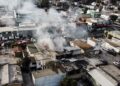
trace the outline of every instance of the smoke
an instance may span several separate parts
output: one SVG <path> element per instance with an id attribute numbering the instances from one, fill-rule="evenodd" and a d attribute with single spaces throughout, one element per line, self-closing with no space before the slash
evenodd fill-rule
<path id="1" fill-rule="evenodd" d="M 13 18 L 3 18 L 2 20 L 1 18 L 1 23 L 5 24 L 7 26 L 14 26 L 15 24 L 15 22 Z"/>
<path id="2" fill-rule="evenodd" d="M 25 15 L 23 19 L 22 18 L 22 22 L 27 22 L 29 19 L 33 24 L 34 22 L 37 26 L 34 28 L 32 29 L 36 29 L 35 35 L 34 35 L 37 39 L 37 44 L 41 47 L 47 49 L 56 50 L 60 50 L 61 52 L 66 44 L 66 42 L 64 36 L 75 38 L 81 38 L 87 35 L 87 31 L 85 30 L 85 26 L 83 26 L 77 27 L 74 21 L 73 23 L 73 20 L 75 20 L 76 16 L 74 13 L 74 10 L 72 13 L 72 11 L 65 14 L 68 14 L 66 19 L 65 17 L 64 19 L 62 12 L 59 12 L 55 10 L 55 9 L 51 7 L 47 12 L 43 9 L 41 9 L 37 8 L 35 4 L 34 5 L 34 0 L 0 0 L 0 5 L 8 6 L 9 10 L 13 10 L 15 9 L 18 14 L 22 14 Z M 75 19 L 70 19 L 73 18 Z"/>
<path id="3" fill-rule="evenodd" d="M 19 8 L 19 7 L 24 0 L 0 0 L 0 19 L 1 23 L 5 24 L 7 26 L 14 26 L 15 24 L 14 11 L 15 10 L 18 8 Z"/>
<path id="4" fill-rule="evenodd" d="M 64 48 L 63 47 L 66 43 L 65 39 L 62 37 L 56 37 L 55 39 L 54 37 L 53 43 L 54 41 L 55 49 L 58 51 L 63 51 Z"/>
<path id="5" fill-rule="evenodd" d="M 23 2 L 23 0 L 0 0 L 0 6 L 5 6 L 6 8 L 7 9 L 12 10 L 16 8 L 16 7 L 20 7 L 18 6 L 22 3 L 20 2 Z"/>

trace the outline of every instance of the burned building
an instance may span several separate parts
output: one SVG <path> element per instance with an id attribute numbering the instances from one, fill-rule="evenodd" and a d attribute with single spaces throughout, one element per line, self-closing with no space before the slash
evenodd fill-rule
<path id="1" fill-rule="evenodd" d="M 70 42 L 71 46 L 78 47 L 84 50 L 91 49 L 93 47 L 87 43 L 87 40 L 86 42 L 79 39 L 77 39 L 75 40 Z"/>
<path id="2" fill-rule="evenodd" d="M 79 57 L 83 52 L 83 50 L 77 47 L 71 47 L 67 46 L 69 47 L 64 47 L 64 51 L 60 52 L 58 50 L 56 57 L 56 59 L 69 58 Z"/>
<path id="3" fill-rule="evenodd" d="M 38 45 L 34 44 L 28 44 L 27 46 L 27 50 L 28 54 L 31 58 L 32 62 L 31 60 L 32 63 L 30 65 L 31 68 L 36 69 L 40 69 L 44 67 L 46 63 L 50 61 L 54 61 L 56 58 L 56 52 L 55 51 L 51 51 L 45 50 L 39 47 Z"/>

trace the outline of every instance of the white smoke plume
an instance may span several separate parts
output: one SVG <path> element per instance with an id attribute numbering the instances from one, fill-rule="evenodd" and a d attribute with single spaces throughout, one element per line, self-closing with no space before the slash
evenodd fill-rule
<path id="1" fill-rule="evenodd" d="M 78 27 L 76 25 L 70 17 L 72 17 L 74 16 L 74 12 L 71 12 L 71 15 L 69 15 L 65 19 L 63 16 L 63 14 L 62 14 L 54 9 L 55 8 L 50 8 L 47 13 L 44 9 L 36 8 L 38 7 L 34 4 L 34 0 L 4 0 L 0 0 L 0 5 L 3 5 L 8 7 L 10 11 L 11 10 L 16 10 L 17 13 L 24 14 L 25 16 L 23 20 L 22 21 L 22 22 L 26 22 L 27 20 L 31 20 L 32 22 L 37 24 L 38 25 L 34 28 L 32 29 L 37 29 L 36 34 L 35 32 L 35 37 L 38 39 L 37 42 L 40 46 L 44 48 L 48 48 L 52 50 L 60 50 L 62 51 L 64 46 L 66 43 L 64 37 L 64 36 L 68 36 L 74 38 L 79 38 L 84 37 L 87 33 L 85 29 L 84 30 L 84 26 Z M 9 2 L 11 1 L 11 3 Z M 69 12 L 67 13 L 69 14 Z"/>
<path id="2" fill-rule="evenodd" d="M 19 6 L 23 0 L 0 0 L 0 6 L 5 6 L 7 9 L 12 10 Z"/>

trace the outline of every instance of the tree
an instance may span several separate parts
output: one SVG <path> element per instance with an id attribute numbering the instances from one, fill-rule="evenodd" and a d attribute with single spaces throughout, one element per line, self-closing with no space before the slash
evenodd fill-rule
<path id="1" fill-rule="evenodd" d="M 117 20 L 118 16 L 116 15 L 110 15 L 110 19 L 113 23 L 114 22 Z"/>
<path id="2" fill-rule="evenodd" d="M 62 80 L 64 81 L 61 81 L 61 86 L 77 86 L 77 81 L 72 79 L 68 77 L 66 77 Z"/>
<path id="3" fill-rule="evenodd" d="M 36 3 L 36 5 L 40 8 L 49 8 L 49 0 L 37 0 Z"/>

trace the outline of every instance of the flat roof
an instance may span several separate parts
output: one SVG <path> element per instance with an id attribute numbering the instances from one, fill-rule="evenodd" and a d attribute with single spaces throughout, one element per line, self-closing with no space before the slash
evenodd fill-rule
<path id="1" fill-rule="evenodd" d="M 14 57 L 11 55 L 0 55 L 0 64 L 7 64 L 5 63 L 13 64 L 17 64 L 17 62 L 19 59 Z"/>
<path id="2" fill-rule="evenodd" d="M 16 81 L 16 80 L 20 82 L 23 82 L 21 70 L 19 66 L 17 65 L 9 65 L 9 78 L 10 80 L 8 81 L 12 82 Z"/>
<path id="3" fill-rule="evenodd" d="M 22 82 L 23 81 L 22 78 L 22 74 L 19 66 L 18 65 L 14 65 L 6 64 L 2 66 L 0 66 L 0 78 L 2 86 L 3 85 L 7 85 L 5 84 L 11 83 L 17 80 L 17 81 Z"/>
<path id="4" fill-rule="evenodd" d="M 116 47 L 120 47 L 120 44 L 112 41 L 110 39 L 106 39 L 104 40 L 113 46 Z"/>
<path id="5" fill-rule="evenodd" d="M 88 60 L 91 65 L 95 66 L 99 64 L 103 64 L 102 63 L 99 59 L 95 58 L 91 58 Z"/>
<path id="6" fill-rule="evenodd" d="M 120 38 L 120 31 L 111 31 L 107 33 L 117 38 Z"/>
<path id="7" fill-rule="evenodd" d="M 39 52 L 35 45 L 36 44 L 28 44 L 27 46 L 29 50 L 30 53 L 33 54 Z"/>
<path id="8" fill-rule="evenodd" d="M 35 28 L 33 29 L 34 26 L 22 26 L 20 27 L 0 27 L 0 33 L 3 32 L 7 32 L 20 31 L 33 30 L 37 30 Z"/>
<path id="9" fill-rule="evenodd" d="M 46 69 L 44 70 L 40 70 L 32 72 L 32 73 L 34 77 L 34 78 L 38 78 L 48 76 L 58 74 L 50 69 Z"/>
<path id="10" fill-rule="evenodd" d="M 28 48 L 27 46 L 29 52 L 31 53 L 32 57 L 35 57 L 33 58 L 37 61 L 42 61 L 40 62 L 45 63 L 55 59 L 56 55 L 56 52 L 53 51 L 40 49 L 40 47 L 35 45 L 36 44 L 28 44 Z"/>
<path id="11" fill-rule="evenodd" d="M 111 31 L 110 33 L 116 34 L 120 35 L 120 31 Z"/>
<path id="12" fill-rule="evenodd" d="M 119 82 L 120 80 L 120 70 L 116 67 L 113 65 L 108 65 L 100 67 L 107 73 L 111 76 L 117 81 Z"/>
<path id="13" fill-rule="evenodd" d="M 80 48 L 68 46 L 69 47 L 65 47 L 63 48 L 69 51 L 76 50 L 80 50 Z"/>
<path id="14" fill-rule="evenodd" d="M 101 69 L 97 68 L 98 69 L 94 69 L 88 72 L 99 85 L 104 86 L 117 86 L 118 83 L 113 79 L 109 76 L 103 71 Z"/>
<path id="15" fill-rule="evenodd" d="M 1 80 L 1 84 L 4 85 L 9 83 L 9 77 L 8 64 L 7 64 L 3 66 L 2 65 L 0 72 L 1 70 L 1 78 L 0 76 Z"/>
<path id="16" fill-rule="evenodd" d="M 79 39 L 77 39 L 75 40 L 70 42 L 75 44 L 74 45 L 79 47 L 83 49 L 88 49 L 92 47 L 91 45 L 87 44 L 87 42 L 85 42 Z"/>
<path id="17" fill-rule="evenodd" d="M 45 63 L 50 61 L 55 58 L 52 58 L 53 56 L 46 55 L 40 52 L 37 53 L 36 54 L 35 52 L 34 57 L 36 61 L 41 61 L 42 64 L 46 64 Z"/>

